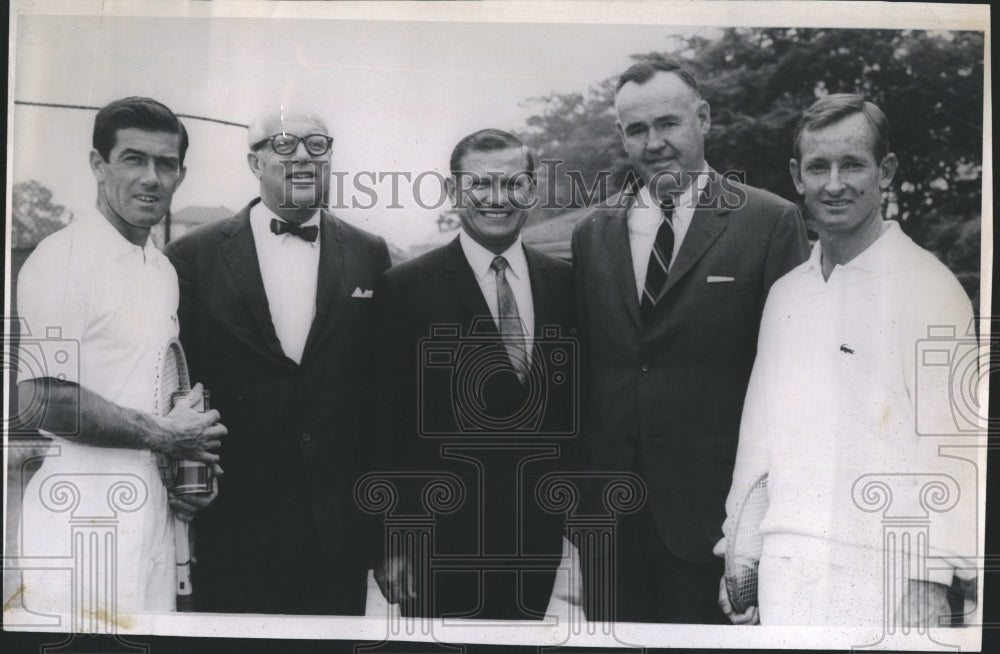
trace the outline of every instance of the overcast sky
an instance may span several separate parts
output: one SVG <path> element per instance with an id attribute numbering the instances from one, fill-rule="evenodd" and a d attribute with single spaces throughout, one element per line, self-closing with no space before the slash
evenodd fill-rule
<path id="1" fill-rule="evenodd" d="M 334 169 L 346 171 L 348 185 L 360 171 L 446 172 L 449 151 L 461 136 L 483 127 L 521 129 L 531 112 L 523 101 L 550 93 L 584 92 L 593 84 L 622 71 L 630 62 L 629 55 L 677 47 L 672 34 L 706 33 L 703 27 L 564 25 L 481 23 L 389 22 L 229 18 L 67 17 L 23 16 L 17 34 L 15 99 L 22 101 L 98 106 L 125 95 L 150 95 L 178 112 L 247 123 L 264 103 L 304 103 L 324 108 L 335 137 Z M 94 112 L 15 106 L 13 181 L 37 179 L 54 191 L 55 201 L 75 210 L 92 206 L 97 193 L 87 162 Z M 243 129 L 187 120 L 191 138 L 187 178 L 174 198 L 174 211 L 190 205 L 241 207 L 255 195 L 258 185 L 246 166 L 246 133 Z M 337 209 L 338 214 L 405 247 L 432 235 L 438 210 L 421 209 L 407 184 L 400 185 L 399 209 L 388 209 L 391 181 L 378 184 L 379 205 L 372 209 Z M 441 197 L 433 176 L 419 188 L 423 204 L 434 204 Z M 346 190 L 345 201 L 369 204 L 369 195 Z"/>

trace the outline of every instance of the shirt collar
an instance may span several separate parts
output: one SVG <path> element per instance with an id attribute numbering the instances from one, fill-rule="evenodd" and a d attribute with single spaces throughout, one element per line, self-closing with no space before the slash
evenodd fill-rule
<path id="1" fill-rule="evenodd" d="M 822 254 L 820 241 L 817 240 L 813 246 L 809 257 L 803 266 L 804 270 L 813 271 L 821 271 L 821 260 Z"/>
<path id="2" fill-rule="evenodd" d="M 878 238 L 856 257 L 845 264 L 838 264 L 834 267 L 863 270 L 874 272 L 889 272 L 894 269 L 894 265 L 891 254 L 906 237 L 895 220 L 884 220 L 887 228 Z M 806 264 L 806 269 L 813 269 L 821 272 L 822 242 L 817 240 Z"/>
<path id="3" fill-rule="evenodd" d="M 483 279 L 486 275 L 491 274 L 491 265 L 493 260 L 497 255 L 490 251 L 470 237 L 463 228 L 459 236 L 460 243 L 464 254 L 477 279 Z M 507 260 L 510 272 L 518 279 L 527 278 L 527 263 L 520 234 L 517 239 L 510 247 L 500 254 Z"/>
<path id="4" fill-rule="evenodd" d="M 891 255 L 901 242 L 901 240 L 906 238 L 896 221 L 884 221 L 886 229 L 872 244 L 846 265 L 855 268 L 877 272 L 887 272 L 895 268 Z"/>
<path id="5" fill-rule="evenodd" d="M 153 253 L 158 251 L 151 237 L 148 236 L 143 246 L 135 245 L 123 236 L 100 211 L 84 213 L 81 217 L 94 244 L 94 251 L 102 253 L 112 260 L 116 260 L 127 255 L 140 251 L 147 262 Z"/>

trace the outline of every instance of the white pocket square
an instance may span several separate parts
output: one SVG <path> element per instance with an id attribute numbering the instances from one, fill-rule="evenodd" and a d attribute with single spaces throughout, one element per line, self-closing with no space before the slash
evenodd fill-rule
<path id="1" fill-rule="evenodd" d="M 735 281 L 735 277 L 725 276 L 708 276 L 706 280 L 707 283 L 716 283 L 731 282 Z"/>
<path id="2" fill-rule="evenodd" d="M 358 298 L 369 299 L 373 298 L 373 290 L 369 289 L 367 290 L 363 290 L 359 287 L 356 287 L 351 297 L 354 298 Z"/>

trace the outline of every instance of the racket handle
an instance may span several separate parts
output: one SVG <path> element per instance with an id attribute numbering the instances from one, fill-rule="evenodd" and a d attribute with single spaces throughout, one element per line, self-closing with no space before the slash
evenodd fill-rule
<path id="1" fill-rule="evenodd" d="M 193 591 L 191 582 L 190 565 L 189 534 L 189 527 L 188 523 L 175 518 L 175 542 L 177 569 L 177 595 L 183 596 L 187 596 L 191 595 Z"/>

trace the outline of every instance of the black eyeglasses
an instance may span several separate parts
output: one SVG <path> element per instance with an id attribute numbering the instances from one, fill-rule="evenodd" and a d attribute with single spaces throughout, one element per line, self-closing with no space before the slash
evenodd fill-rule
<path id="1" fill-rule="evenodd" d="M 304 143 L 307 151 L 310 155 L 317 156 L 324 155 L 329 152 L 334 139 L 326 135 L 320 134 L 312 134 L 302 137 L 285 133 L 270 136 L 258 142 L 251 148 L 256 151 L 261 148 L 265 143 L 269 142 L 274 152 L 280 155 L 288 155 L 295 152 L 300 141 Z"/>

